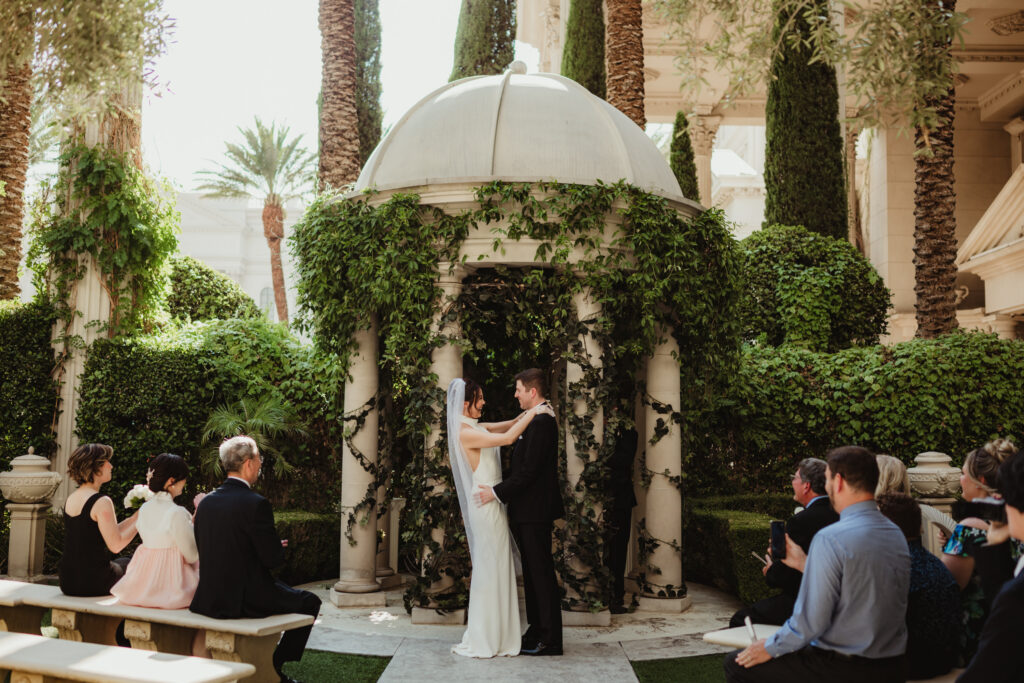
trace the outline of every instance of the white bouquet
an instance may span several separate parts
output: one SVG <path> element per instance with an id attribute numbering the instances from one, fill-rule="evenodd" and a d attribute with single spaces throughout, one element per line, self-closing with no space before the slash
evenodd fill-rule
<path id="1" fill-rule="evenodd" d="M 132 509 L 140 507 L 143 503 L 151 499 L 154 494 L 150 488 L 144 484 L 140 484 L 134 486 L 128 493 L 124 500 L 124 505 L 126 509 Z"/>

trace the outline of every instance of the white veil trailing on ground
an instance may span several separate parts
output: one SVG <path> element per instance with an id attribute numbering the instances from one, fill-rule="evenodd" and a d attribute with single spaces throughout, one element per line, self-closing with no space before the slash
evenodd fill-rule
<path id="1" fill-rule="evenodd" d="M 461 418 L 465 400 L 465 381 L 456 377 L 449 385 L 447 393 L 447 426 L 449 458 L 464 524 L 471 557 L 474 555 L 474 536 L 469 513 L 472 502 L 470 497 L 473 491 L 472 482 L 473 473 L 459 438 L 462 422 Z"/>

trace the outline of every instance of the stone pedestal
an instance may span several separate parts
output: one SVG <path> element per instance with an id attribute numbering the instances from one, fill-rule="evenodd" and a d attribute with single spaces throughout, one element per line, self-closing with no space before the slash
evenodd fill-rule
<path id="1" fill-rule="evenodd" d="M 941 452 L 924 452 L 915 457 L 916 466 L 907 470 L 912 492 L 918 497 L 920 502 L 936 508 L 947 514 L 951 514 L 952 504 L 961 491 L 960 480 L 961 471 L 951 465 L 951 457 Z"/>
<path id="2" fill-rule="evenodd" d="M 377 456 L 378 411 L 375 405 L 370 407 L 360 430 L 351 437 L 351 447 L 347 440 L 343 445 L 341 508 L 340 576 L 331 593 L 331 602 L 338 606 L 384 605 L 385 597 L 383 593 L 373 597 L 364 596 L 381 590 L 376 578 L 377 521 L 375 499 L 370 506 L 359 507 L 369 493 L 373 498 L 376 494 L 374 473 L 366 468 L 353 450 L 353 446 L 370 465 L 375 465 Z M 375 319 L 369 327 L 356 333 L 357 350 L 351 359 L 350 379 L 346 384 L 344 399 L 345 416 L 355 416 L 366 410 L 367 403 L 376 397 L 378 386 L 377 346 L 378 340 Z"/>
<path id="3" fill-rule="evenodd" d="M 63 477 L 50 470 L 50 462 L 47 458 L 35 455 L 31 446 L 28 454 L 15 458 L 11 461 L 12 471 L 0 473 L 0 489 L 7 500 L 7 509 L 11 515 L 8 560 L 8 578 L 26 581 L 38 581 L 42 579 L 46 518 L 50 507 L 49 500 L 61 482 Z"/>

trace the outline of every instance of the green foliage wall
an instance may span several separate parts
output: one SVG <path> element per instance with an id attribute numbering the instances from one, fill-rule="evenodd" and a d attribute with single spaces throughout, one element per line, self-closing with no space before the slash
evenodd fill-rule
<path id="1" fill-rule="evenodd" d="M 688 129 L 688 121 L 685 113 L 680 111 L 676 116 L 673 129 L 670 150 L 670 166 L 680 186 L 683 196 L 700 202 L 698 182 L 693 149 Z"/>
<path id="2" fill-rule="evenodd" d="M 354 25 L 356 61 L 356 102 L 360 148 L 360 165 L 364 164 L 380 140 L 382 127 L 382 111 L 380 102 L 381 90 L 380 76 L 381 72 L 381 27 L 379 13 L 379 0 L 355 0 L 354 13 Z"/>
<path id="3" fill-rule="evenodd" d="M 577 82 L 595 95 L 604 99 L 606 92 L 605 47 L 605 31 L 603 13 L 603 0 L 571 0 L 565 31 L 565 40 L 562 57 L 561 74 Z"/>
<path id="4" fill-rule="evenodd" d="M 739 243 L 743 257 L 746 286 L 741 306 L 745 338 L 774 346 L 787 343 L 819 351 L 835 351 L 854 345 L 874 344 L 886 330 L 890 293 L 871 264 L 846 239 L 835 239 L 812 232 L 800 227 L 774 225 L 754 233 Z"/>
<path id="5" fill-rule="evenodd" d="M 11 301 L 0 302 L 0 471 L 6 471 L 11 458 L 26 454 L 28 446 L 34 447 L 36 454 L 49 456 L 54 450 L 52 426 L 57 394 L 51 375 L 55 363 L 54 352 L 50 340 L 57 313 L 45 301 L 24 305 Z"/>
<path id="6" fill-rule="evenodd" d="M 821 61 L 809 64 L 811 53 L 808 47 L 786 43 L 772 62 L 766 100 L 765 211 L 764 224 L 803 225 L 814 232 L 839 238 L 847 236 L 847 196 L 844 177 L 843 152 L 844 146 L 839 123 L 839 99 L 834 68 Z M 793 19 L 796 33 L 803 36 L 808 30 L 802 14 Z M 826 14 L 829 10 L 826 0 L 814 0 L 821 13 Z M 790 18 L 784 15 L 778 17 L 775 32 Z"/>
<path id="7" fill-rule="evenodd" d="M 501 74 L 514 59 L 514 41 L 516 33 L 516 13 L 515 0 L 462 0 L 458 26 L 455 40 L 453 69 L 449 81 L 471 76 Z"/>
<path id="8" fill-rule="evenodd" d="M 166 306 L 172 318 L 183 321 L 237 318 L 260 318 L 263 314 L 252 299 L 232 279 L 188 255 L 171 258 L 171 271 Z"/>
<path id="9" fill-rule="evenodd" d="M 916 454 L 933 450 L 949 454 L 957 466 L 967 452 L 996 436 L 1024 437 L 1024 340 L 1002 341 L 992 334 L 958 333 L 931 340 L 914 340 L 889 347 L 850 348 L 831 355 L 792 347 L 746 349 L 735 382 L 721 403 L 714 426 L 700 449 L 684 457 L 683 471 L 688 491 L 697 495 L 742 491 L 751 493 L 787 491 L 794 466 L 804 457 L 822 457 L 830 448 L 853 443 L 900 458 L 910 467 Z"/>
<path id="10" fill-rule="evenodd" d="M 200 468 L 201 434 L 208 415 L 217 405 L 274 391 L 290 402 L 314 433 L 309 443 L 292 444 L 286 456 L 299 470 L 291 479 L 275 479 L 265 466 L 261 488 L 277 507 L 294 506 L 313 511 L 329 509 L 337 502 L 339 477 L 332 448 L 340 437 L 334 399 L 339 396 L 337 363 L 301 344 L 284 327 L 261 320 L 219 320 L 189 324 L 159 334 L 97 341 L 91 348 L 83 376 L 77 430 L 82 441 L 107 443 L 114 448 L 114 477 L 104 490 L 119 501 L 128 488 L 144 480 L 148 458 L 165 450 L 185 456 L 192 470 L 191 490 L 218 482 L 203 480 Z"/>

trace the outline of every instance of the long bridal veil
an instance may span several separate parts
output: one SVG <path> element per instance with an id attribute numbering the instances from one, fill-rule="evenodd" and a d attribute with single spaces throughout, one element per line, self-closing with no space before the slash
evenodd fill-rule
<path id="1" fill-rule="evenodd" d="M 472 503 L 471 496 L 473 492 L 472 479 L 473 474 L 459 437 L 462 423 L 461 417 L 465 399 L 465 381 L 456 377 L 449 385 L 447 393 L 447 426 L 449 458 L 462 515 L 465 524 L 466 534 L 471 556 L 474 557 L 474 534 L 469 513 Z"/>

